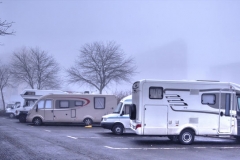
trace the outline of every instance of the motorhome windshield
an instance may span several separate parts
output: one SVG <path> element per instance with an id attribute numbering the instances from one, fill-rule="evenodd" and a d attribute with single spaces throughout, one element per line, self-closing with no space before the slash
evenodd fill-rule
<path id="1" fill-rule="evenodd" d="M 31 106 L 38 100 L 36 99 L 27 99 L 26 98 L 24 107 Z"/>
<path id="2" fill-rule="evenodd" d="M 123 104 L 121 101 L 114 110 L 113 114 L 114 113 L 120 113 L 121 108 Z"/>

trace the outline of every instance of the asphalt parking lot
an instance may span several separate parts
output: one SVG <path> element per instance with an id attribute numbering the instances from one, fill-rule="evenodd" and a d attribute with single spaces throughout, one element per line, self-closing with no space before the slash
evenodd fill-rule
<path id="1" fill-rule="evenodd" d="M 91 128 L 87 128 L 80 124 L 47 124 L 40 126 L 34 126 L 31 124 L 21 123 L 16 119 L 12 119 L 5 117 L 0 117 L 0 139 L 1 147 L 0 151 L 1 159 L 15 159 L 19 160 L 24 159 L 58 159 L 62 160 L 73 159 L 114 159 L 118 160 L 123 159 L 187 159 L 219 159 L 239 159 L 240 153 L 240 144 L 233 139 L 226 139 L 203 137 L 196 137 L 193 145 L 183 145 L 171 141 L 165 137 L 156 137 L 146 136 L 144 137 L 136 135 L 129 129 L 126 133 L 120 136 L 112 134 L 110 130 L 103 129 L 99 125 L 95 125 Z"/>

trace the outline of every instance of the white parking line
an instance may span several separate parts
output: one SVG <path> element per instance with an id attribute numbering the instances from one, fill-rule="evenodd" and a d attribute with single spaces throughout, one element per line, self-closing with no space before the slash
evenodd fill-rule
<path id="1" fill-rule="evenodd" d="M 180 148 L 116 148 L 108 146 L 103 146 L 106 148 L 116 150 L 182 150 L 189 149 L 184 147 Z M 194 147 L 192 148 L 199 149 L 210 149 L 208 148 L 215 149 L 240 149 L 240 147 Z"/>
<path id="2" fill-rule="evenodd" d="M 51 132 L 50 130 L 46 130 L 44 131 Z"/>
<path id="3" fill-rule="evenodd" d="M 77 137 L 67 136 L 68 137 L 74 139 L 79 139 Z"/>

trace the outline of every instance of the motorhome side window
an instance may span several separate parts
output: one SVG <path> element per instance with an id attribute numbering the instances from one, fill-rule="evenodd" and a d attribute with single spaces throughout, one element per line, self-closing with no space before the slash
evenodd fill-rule
<path id="1" fill-rule="evenodd" d="M 124 115 L 129 114 L 130 106 L 131 105 L 125 105 L 124 108 L 124 114 L 126 114 Z"/>
<path id="2" fill-rule="evenodd" d="M 83 101 L 75 101 L 75 106 L 83 106 Z"/>
<path id="3" fill-rule="evenodd" d="M 163 99 L 163 88 L 161 87 L 150 87 L 149 90 L 149 99 Z"/>
<path id="4" fill-rule="evenodd" d="M 44 107 L 44 100 L 42 100 L 38 102 L 38 109 L 43 109 Z"/>
<path id="5" fill-rule="evenodd" d="M 94 108 L 97 109 L 104 109 L 105 107 L 105 97 L 94 97 Z"/>
<path id="6" fill-rule="evenodd" d="M 214 94 L 202 94 L 201 103 L 203 104 L 210 105 L 214 105 L 216 102 L 216 95 Z"/>
<path id="7" fill-rule="evenodd" d="M 240 97 L 237 98 L 238 108 L 237 106 L 239 112 L 240 110 Z"/>
<path id="8" fill-rule="evenodd" d="M 60 101 L 59 102 L 59 107 L 62 108 L 69 108 L 69 101 L 66 101 L 62 100 Z"/>
<path id="9" fill-rule="evenodd" d="M 29 92 L 31 91 L 27 92 L 23 95 L 35 95 L 35 92 Z"/>
<path id="10" fill-rule="evenodd" d="M 46 100 L 45 104 L 45 108 L 48 109 L 52 108 L 52 100 Z"/>

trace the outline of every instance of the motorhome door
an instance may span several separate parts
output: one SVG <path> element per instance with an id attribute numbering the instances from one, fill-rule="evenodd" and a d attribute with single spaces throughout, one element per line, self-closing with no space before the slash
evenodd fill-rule
<path id="1" fill-rule="evenodd" d="M 145 105 L 145 115 L 144 120 L 145 118 L 144 125 L 144 134 L 149 135 L 166 135 L 167 133 L 167 106 L 163 105 Z"/>
<path id="2" fill-rule="evenodd" d="M 52 100 L 46 100 L 45 103 L 45 112 L 44 110 L 45 114 L 44 116 L 45 120 L 46 121 L 53 121 L 53 115 L 54 117 L 53 112 L 53 107 Z"/>
<path id="3" fill-rule="evenodd" d="M 232 101 L 233 103 L 233 93 L 231 92 L 223 92 L 221 91 L 219 95 L 219 127 L 218 132 L 221 133 L 230 133 L 231 129 L 231 110 L 233 106 Z"/>

